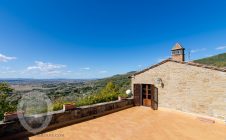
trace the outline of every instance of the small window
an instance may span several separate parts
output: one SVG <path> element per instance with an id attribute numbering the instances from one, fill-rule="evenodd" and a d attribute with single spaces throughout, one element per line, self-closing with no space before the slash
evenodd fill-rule
<path id="1" fill-rule="evenodd" d="M 182 54 L 182 50 L 175 50 L 173 51 L 172 52 L 173 55 L 179 54 Z"/>
<path id="2" fill-rule="evenodd" d="M 172 53 L 174 56 L 177 52 L 176 51 L 172 51 Z"/>

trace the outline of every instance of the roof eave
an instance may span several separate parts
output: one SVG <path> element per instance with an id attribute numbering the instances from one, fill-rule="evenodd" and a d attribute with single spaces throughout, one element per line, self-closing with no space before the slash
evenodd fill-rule
<path id="1" fill-rule="evenodd" d="M 179 61 L 173 60 L 170 58 L 167 59 L 162 61 L 161 62 L 151 66 L 145 69 L 135 73 L 135 74 L 132 75 L 127 78 L 131 78 L 135 77 L 135 76 L 145 72 L 149 70 L 165 63 L 170 61 L 171 62 L 179 63 L 181 64 L 185 64 L 198 67 L 209 69 L 218 71 L 222 72 L 226 72 L 226 69 L 224 68 L 220 68 L 213 66 L 206 65 L 192 62 L 193 61 L 189 62 Z"/>

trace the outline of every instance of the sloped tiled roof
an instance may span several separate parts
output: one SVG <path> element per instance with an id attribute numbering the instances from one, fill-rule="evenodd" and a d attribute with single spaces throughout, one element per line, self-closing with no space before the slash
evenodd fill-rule
<path id="1" fill-rule="evenodd" d="M 176 43 L 174 47 L 173 46 L 172 50 L 185 49 L 178 43 Z"/>
<path id="2" fill-rule="evenodd" d="M 147 68 L 132 75 L 133 76 L 135 76 L 145 72 L 151 69 L 163 64 L 167 62 L 173 62 L 183 64 L 185 64 L 198 67 L 209 69 L 223 72 L 226 72 L 226 68 L 220 68 L 213 66 L 201 64 L 193 62 L 185 62 L 173 60 L 170 58 L 168 59 L 167 59 L 157 64 L 151 66 Z"/>

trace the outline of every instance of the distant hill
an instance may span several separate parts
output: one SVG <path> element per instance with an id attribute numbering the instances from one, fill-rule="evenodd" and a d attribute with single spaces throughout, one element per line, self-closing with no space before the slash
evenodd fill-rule
<path id="1" fill-rule="evenodd" d="M 38 85 L 47 84 L 52 84 L 67 83 L 80 83 L 84 82 L 89 81 L 89 79 L 85 80 L 87 79 L 31 79 L 15 78 L 0 78 L 0 82 L 6 82 L 10 84 L 17 85 L 17 84 L 22 85 L 31 85 L 35 84 L 37 85 L 40 84 Z"/>
<path id="2" fill-rule="evenodd" d="M 222 68 L 225 67 L 226 67 L 226 53 L 221 54 L 217 55 L 214 56 L 201 59 L 195 60 L 194 62 L 202 64 L 210 65 Z"/>
<path id="3" fill-rule="evenodd" d="M 128 77 L 134 74 L 136 72 L 134 71 L 130 72 L 129 72 L 125 74 L 121 74 L 115 75 L 114 76 L 102 79 L 98 79 L 98 80 L 91 81 L 93 84 L 97 89 L 101 89 L 102 87 L 107 86 L 105 85 L 109 82 L 113 82 L 116 86 L 120 88 L 119 90 L 123 92 L 127 91 L 126 90 L 131 88 L 131 81 Z"/>

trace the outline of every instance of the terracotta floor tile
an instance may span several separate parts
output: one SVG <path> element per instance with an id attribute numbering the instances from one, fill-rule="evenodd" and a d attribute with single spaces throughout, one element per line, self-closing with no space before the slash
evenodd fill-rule
<path id="1" fill-rule="evenodd" d="M 53 139 L 62 140 L 139 140 L 202 140 L 226 140 L 226 125 L 218 123 L 212 124 L 203 122 L 193 117 L 186 114 L 180 113 L 173 111 L 162 110 L 154 111 L 152 109 L 143 107 L 134 107 L 129 109 L 118 112 L 105 116 L 92 120 L 73 125 L 45 133 L 43 137 L 35 136 L 28 138 L 31 140 L 55 140 Z M 59 134 L 64 135 L 61 137 L 52 137 L 44 136 L 47 134 Z"/>

